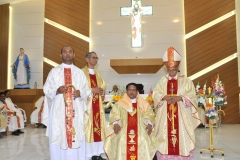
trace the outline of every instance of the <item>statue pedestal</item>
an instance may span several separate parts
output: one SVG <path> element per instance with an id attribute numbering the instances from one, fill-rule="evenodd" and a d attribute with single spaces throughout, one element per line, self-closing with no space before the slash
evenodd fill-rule
<path id="1" fill-rule="evenodd" d="M 14 89 L 30 89 L 30 88 L 29 84 L 24 84 L 26 85 L 16 85 L 15 84 Z"/>

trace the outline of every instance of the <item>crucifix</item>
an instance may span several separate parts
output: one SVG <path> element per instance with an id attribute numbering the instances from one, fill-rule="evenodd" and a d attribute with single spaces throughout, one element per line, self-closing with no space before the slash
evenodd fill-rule
<path id="1" fill-rule="evenodd" d="M 174 88 L 173 83 L 171 83 L 171 87 L 170 92 L 171 90 L 171 96 L 173 96 L 173 92 L 175 91 Z"/>
<path id="2" fill-rule="evenodd" d="M 130 7 L 121 7 L 121 16 L 131 16 L 131 21 L 132 39 L 132 48 L 138 48 L 142 47 L 142 31 L 141 29 L 142 25 L 142 21 L 141 19 L 142 15 L 152 15 L 152 6 L 141 6 L 141 0 L 131 0 L 132 2 L 132 6 Z"/>

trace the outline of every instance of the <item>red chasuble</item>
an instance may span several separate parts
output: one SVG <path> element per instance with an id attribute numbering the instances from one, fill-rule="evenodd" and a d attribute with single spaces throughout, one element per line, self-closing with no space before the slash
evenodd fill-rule
<path id="1" fill-rule="evenodd" d="M 73 119 L 75 115 L 75 111 L 73 107 L 73 102 L 72 89 L 70 86 L 65 94 L 66 102 L 67 103 L 65 107 L 65 111 L 66 119 L 65 118 L 66 126 L 66 132 L 68 147 L 71 148 L 72 148 L 72 143 L 75 142 L 75 128 L 73 126 Z M 64 68 L 64 75 L 65 85 L 72 84 L 72 81 L 71 68 Z"/>
<path id="2" fill-rule="evenodd" d="M 43 101 L 40 109 L 38 113 L 38 123 L 42 123 L 41 120 L 41 116 L 43 109 L 44 105 L 44 101 Z"/>
<path id="3" fill-rule="evenodd" d="M 129 160 L 138 160 L 138 120 L 137 107 L 137 103 L 132 103 L 132 112 L 128 112 L 128 118 L 127 135 L 127 148 L 126 146 L 127 152 L 126 159 Z"/>
<path id="4" fill-rule="evenodd" d="M 92 105 L 92 113 L 93 117 L 92 115 L 93 121 L 93 134 L 94 142 L 98 142 L 102 141 L 101 138 L 101 128 L 100 111 L 99 98 L 99 94 L 93 94 Z M 96 76 L 95 74 L 93 75 L 89 74 L 90 78 L 91 86 L 91 88 L 95 88 L 98 87 Z"/>
<path id="5" fill-rule="evenodd" d="M 168 155 L 179 155 L 179 130 L 178 113 L 178 104 L 176 103 L 174 104 L 167 104 L 167 113 L 168 121 L 167 119 L 168 127 Z M 177 95 L 178 83 L 179 82 L 175 79 L 171 79 L 173 80 L 169 80 L 167 86 L 167 93 L 169 96 L 174 95 L 172 96 Z"/>

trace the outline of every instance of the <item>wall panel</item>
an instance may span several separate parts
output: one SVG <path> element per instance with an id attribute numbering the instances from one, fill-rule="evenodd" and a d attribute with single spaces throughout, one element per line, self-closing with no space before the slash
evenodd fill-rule
<path id="1" fill-rule="evenodd" d="M 89 36 L 89 0 L 75 0 L 71 1 L 65 0 L 54 1 L 50 0 L 45 0 L 45 18 L 47 18 L 86 36 Z M 61 48 L 64 46 L 70 46 L 74 49 L 75 55 L 74 64 L 80 68 L 86 65 L 85 59 L 85 55 L 89 50 L 89 42 L 87 42 L 66 32 L 55 27 L 45 22 L 44 27 L 44 57 L 45 57 L 55 62 L 60 64 L 62 61 L 60 54 Z M 43 68 L 44 66 L 43 82 L 45 83 L 46 78 L 52 66 L 44 62 Z"/>
<path id="2" fill-rule="evenodd" d="M 187 75 L 190 76 L 231 55 L 237 52 L 236 22 L 236 16 L 234 15 L 230 17 L 191 37 L 186 40 L 186 48 L 187 70 Z M 238 71 L 238 62 L 237 57 L 229 62 L 205 74 L 194 80 L 195 86 L 199 81 L 202 87 L 207 79 L 209 87 L 211 78 L 219 73 L 220 75 L 220 80 L 223 81 L 225 88 L 227 92 L 227 97 L 228 104 L 222 108 L 225 112 L 227 116 L 222 119 L 222 123 L 240 123 L 239 108 Z M 235 0 L 227 0 L 223 1 L 219 0 L 210 1 L 206 0 L 196 1 L 188 0 L 184 0 L 185 18 L 185 28 L 186 34 L 218 18 L 231 11 L 235 10 Z"/>
<path id="3" fill-rule="evenodd" d="M 222 119 L 223 124 L 224 123 L 231 123 L 235 124 L 236 123 L 240 123 L 239 106 L 239 91 L 237 77 L 238 79 L 238 71 L 237 64 L 238 66 L 237 58 L 235 58 L 235 59 L 223 65 L 204 75 L 198 78 L 193 81 L 195 85 L 196 84 L 199 83 L 201 87 L 202 86 L 203 86 L 207 80 L 207 86 L 208 88 L 211 84 L 211 79 L 219 73 L 220 79 L 224 84 L 226 90 L 227 98 L 227 102 L 229 103 L 221 108 L 225 111 L 226 116 Z"/>
<path id="4" fill-rule="evenodd" d="M 81 39 L 67 33 L 50 25 L 46 23 L 45 22 L 44 37 L 44 57 L 48 58 L 57 63 L 61 63 L 62 61 L 60 55 L 61 48 L 64 46 L 70 46 L 73 48 L 76 55 L 75 56 L 75 61 L 74 59 L 75 65 L 77 65 L 79 67 L 83 67 L 85 64 L 85 54 L 88 52 L 89 48 L 89 43 Z"/>
<path id="5" fill-rule="evenodd" d="M 217 18 L 235 9 L 235 1 L 233 0 L 200 0 L 196 1 L 190 0 L 184 0 L 185 6 L 185 19 L 186 33 L 188 33 Z"/>
<path id="6" fill-rule="evenodd" d="M 48 74 L 53 67 L 54 66 L 49 65 L 49 64 L 45 62 L 43 63 L 44 71 L 42 71 L 46 74 L 43 75 L 43 82 L 45 82 L 47 78 Z"/>
<path id="7" fill-rule="evenodd" d="M 45 5 L 45 18 L 47 18 L 73 30 L 82 34 L 86 36 L 89 36 L 89 0 L 70 0 L 72 1 L 66 0 L 46 0 Z"/>
<path id="8" fill-rule="evenodd" d="M 8 65 L 8 51 L 9 33 L 9 4 L 3 4 L 5 5 L 0 5 L 0 88 L 5 89 L 7 88 L 7 75 L 8 71 L 7 68 L 9 68 Z"/>
<path id="9" fill-rule="evenodd" d="M 233 16 L 225 20 L 194 36 L 189 38 L 186 40 L 187 64 L 187 72 L 188 76 L 190 76 L 211 65 L 237 52 L 236 35 L 236 23 L 235 16 Z"/>

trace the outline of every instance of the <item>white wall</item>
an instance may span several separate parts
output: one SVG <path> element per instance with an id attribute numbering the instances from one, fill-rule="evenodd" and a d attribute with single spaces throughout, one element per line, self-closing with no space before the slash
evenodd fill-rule
<path id="1" fill-rule="evenodd" d="M 30 0 L 28 1 L 21 1 L 17 3 L 11 3 L 10 5 L 12 8 L 12 21 L 11 19 L 12 24 L 10 30 L 11 34 L 10 35 L 10 46 L 9 50 L 10 54 L 9 58 L 9 66 L 13 64 L 19 54 L 19 48 L 23 47 L 30 60 L 31 70 L 30 88 L 34 88 L 34 83 L 37 82 L 38 88 L 42 88 L 43 84 L 43 52 L 44 30 L 44 6 L 45 0 Z M 13 88 L 16 82 L 15 81 L 12 74 L 9 76 L 10 80 L 8 84 L 8 88 Z"/>
<path id="2" fill-rule="evenodd" d="M 155 74 L 144 74 L 140 75 L 132 74 L 117 74 L 110 66 L 110 59 L 131 59 L 136 57 L 141 58 L 161 58 L 169 46 L 173 46 L 182 55 L 181 72 L 186 74 L 185 63 L 185 41 L 184 37 L 185 33 L 184 28 L 184 1 L 178 0 L 142 0 L 142 6 L 147 5 L 153 5 L 153 16 L 143 16 L 142 20 L 146 23 L 142 23 L 143 47 L 141 48 L 131 48 L 131 36 L 130 17 L 124 17 L 120 16 L 120 7 L 131 6 L 131 0 L 91 0 L 90 11 L 90 50 L 95 51 L 100 59 L 98 63 L 98 69 L 101 73 L 107 84 L 107 91 L 111 90 L 113 84 L 117 84 L 121 86 L 125 85 L 130 82 L 142 83 L 144 86 L 145 93 L 147 93 L 151 87 L 153 88 L 162 76 L 166 74 L 164 67 Z M 172 21 L 176 19 L 180 21 L 176 23 Z"/>

